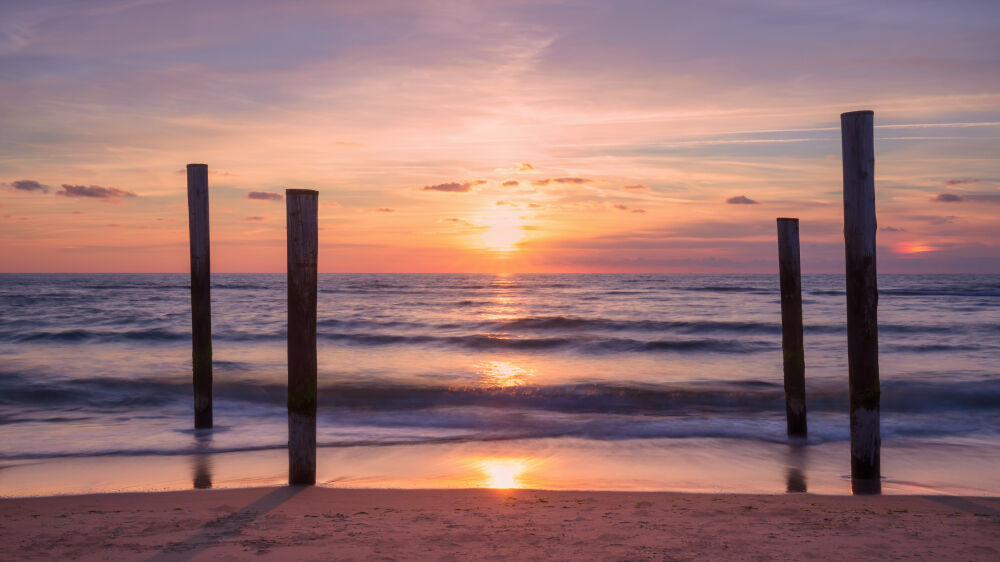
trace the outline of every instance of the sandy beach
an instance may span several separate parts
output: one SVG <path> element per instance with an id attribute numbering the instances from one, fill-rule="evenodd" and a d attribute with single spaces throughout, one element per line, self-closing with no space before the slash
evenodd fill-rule
<path id="1" fill-rule="evenodd" d="M 512 490 L 386 490 L 272 487 L 219 490 L 40 497 L 0 500 L 0 559 L 165 560 L 264 558 L 290 560 L 371 559 L 532 559 L 662 560 L 689 559 L 901 559 L 996 560 L 1000 555 L 1000 498 L 943 496 L 827 496 L 810 494 L 760 495 Z"/>

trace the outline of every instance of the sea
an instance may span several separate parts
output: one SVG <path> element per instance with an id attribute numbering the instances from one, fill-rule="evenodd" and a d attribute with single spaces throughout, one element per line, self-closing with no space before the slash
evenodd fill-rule
<path id="1" fill-rule="evenodd" d="M 318 284 L 318 481 L 324 486 L 410 488 L 523 487 L 544 489 L 850 493 L 845 280 L 843 275 L 803 275 L 802 282 L 809 435 L 805 440 L 787 438 L 783 392 L 779 285 L 777 275 L 537 274 L 320 274 Z M 286 346 L 286 287 L 284 274 L 213 274 L 214 429 L 193 430 L 190 287 L 188 274 L 0 274 L 0 497 L 280 484 L 287 481 Z M 1000 275 L 882 275 L 878 277 L 883 492 L 888 493 L 1000 494 Z"/>

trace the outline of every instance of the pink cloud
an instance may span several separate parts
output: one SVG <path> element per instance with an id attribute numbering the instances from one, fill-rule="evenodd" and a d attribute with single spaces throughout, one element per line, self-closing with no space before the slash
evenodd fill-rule
<path id="1" fill-rule="evenodd" d="M 89 186 L 79 185 L 62 184 L 61 190 L 55 194 L 70 197 L 82 197 L 104 199 L 112 199 L 130 197 L 136 197 L 135 193 L 128 191 L 115 188 L 105 187 L 93 185 Z"/>
<path id="2" fill-rule="evenodd" d="M 252 191 L 247 194 L 246 198 L 251 200 L 270 201 L 282 201 L 283 197 L 281 194 L 272 192 L 256 191 Z"/>
<path id="3" fill-rule="evenodd" d="M 427 191 L 452 192 L 469 192 L 473 187 L 488 183 L 484 180 L 473 180 L 475 181 L 463 182 L 449 182 L 432 185 L 427 185 L 422 188 L 422 190 Z"/>

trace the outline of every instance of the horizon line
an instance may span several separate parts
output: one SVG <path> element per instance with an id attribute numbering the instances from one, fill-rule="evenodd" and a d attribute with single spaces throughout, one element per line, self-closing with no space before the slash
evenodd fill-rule
<path id="1" fill-rule="evenodd" d="M 389 272 L 367 271 L 345 272 L 318 272 L 318 275 L 777 275 L 778 271 L 770 272 L 709 271 L 695 272 L 650 272 L 636 271 L 614 272 L 591 272 L 587 271 L 567 272 L 494 272 L 483 271 L 451 272 Z M 90 271 L 61 271 L 57 272 L 47 271 L 27 271 L 25 272 L 0 272 L 0 275 L 186 275 L 190 272 L 177 271 L 169 272 Z M 882 272 L 877 275 L 1000 275 L 1000 271 L 996 272 L 977 272 L 961 271 L 959 272 Z M 212 272 L 211 275 L 283 275 L 287 272 L 221 271 L 223 272 Z M 847 275 L 843 272 L 818 271 L 805 273 L 801 275 Z"/>

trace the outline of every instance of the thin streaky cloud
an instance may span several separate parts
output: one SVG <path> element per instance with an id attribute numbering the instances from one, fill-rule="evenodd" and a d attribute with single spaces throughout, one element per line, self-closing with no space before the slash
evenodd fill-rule
<path id="1" fill-rule="evenodd" d="M 966 199 L 962 196 L 957 194 L 947 193 L 940 193 L 935 197 L 930 200 L 937 202 L 951 203 L 956 202 L 961 202 Z"/>
<path id="2" fill-rule="evenodd" d="M 18 180 L 10 183 L 10 184 L 15 190 L 32 192 L 37 191 L 44 193 L 48 193 L 50 187 L 34 180 Z"/>
<path id="3" fill-rule="evenodd" d="M 274 192 L 256 191 L 251 191 L 247 193 L 246 198 L 250 200 L 265 201 L 283 201 L 284 199 L 283 195 Z"/>
<path id="4" fill-rule="evenodd" d="M 61 191 L 56 192 L 56 195 L 75 198 L 79 197 L 86 198 L 110 199 L 136 197 L 137 195 L 133 192 L 111 187 L 105 187 L 94 185 L 87 186 L 83 185 L 62 184 Z"/>
<path id="5" fill-rule="evenodd" d="M 489 183 L 484 180 L 472 180 L 474 181 L 460 182 L 449 182 L 431 185 L 426 185 L 421 188 L 424 191 L 453 192 L 463 193 L 470 192 L 474 186 L 475 187 Z"/>

